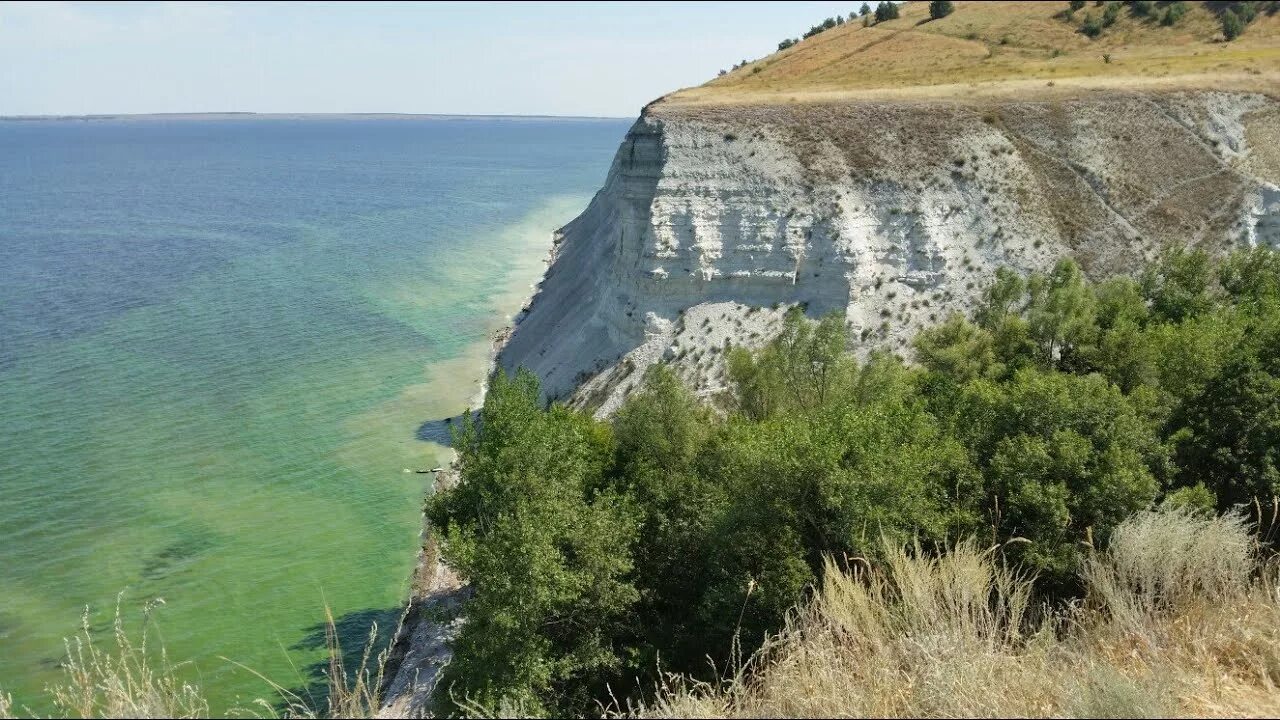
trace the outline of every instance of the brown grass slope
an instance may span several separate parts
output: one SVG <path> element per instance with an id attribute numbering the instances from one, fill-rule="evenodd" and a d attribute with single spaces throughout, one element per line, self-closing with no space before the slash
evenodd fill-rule
<path id="1" fill-rule="evenodd" d="M 957 2 L 953 15 L 930 21 L 927 2 L 910 2 L 902 6 L 900 18 L 868 27 L 852 22 L 830 29 L 695 88 L 678 91 L 662 99 L 671 105 L 787 103 L 852 99 L 968 99 L 1054 95 L 1106 89 L 1206 89 L 1275 92 L 1280 86 L 1280 15 L 1261 14 L 1235 42 L 1224 42 L 1216 13 L 1221 3 L 1188 3 L 1189 12 L 1172 27 L 1163 27 L 1156 18 L 1137 18 L 1126 8 L 1115 24 L 1093 40 L 1078 31 L 1085 14 L 1102 12 L 1091 3 L 1069 20 L 1063 15 L 1067 2 Z"/>

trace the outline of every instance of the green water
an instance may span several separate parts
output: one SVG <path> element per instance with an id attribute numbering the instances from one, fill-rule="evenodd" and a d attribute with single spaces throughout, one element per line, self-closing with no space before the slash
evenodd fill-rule
<path id="1" fill-rule="evenodd" d="M 582 209 L 620 133 L 611 125 L 587 150 L 597 169 L 576 164 L 566 180 L 529 188 L 526 180 L 483 197 L 415 198 L 406 187 L 399 203 L 344 199 L 348 206 L 292 214 L 276 207 L 246 230 L 173 219 L 174 209 L 149 214 L 147 203 L 101 209 L 104 214 L 128 212 L 116 227 L 91 216 L 97 236 L 79 243 L 67 214 L 48 220 L 54 242 L 32 229 L 44 222 L 11 196 L 0 232 L 12 278 L 1 296 L 0 318 L 10 322 L 0 366 L 0 688 L 36 711 L 48 710 L 40 689 L 58 679 L 63 638 L 73 633 L 87 604 L 95 630 L 104 638 L 118 592 L 125 619 L 136 629 L 144 601 L 163 597 L 154 625 L 173 660 L 192 660 L 179 671 L 205 688 L 217 713 L 273 696 L 267 684 L 235 664 L 241 662 L 286 687 L 301 688 L 316 680 L 314 663 L 322 657 L 324 606 L 330 606 L 347 642 L 360 642 L 372 621 L 393 623 L 414 562 L 426 476 L 407 471 L 441 464 L 448 450 L 418 438 L 418 426 L 460 412 L 477 390 L 491 333 L 512 314 L 541 270 L 551 231 Z M 57 285 L 83 305 L 123 296 L 131 264 L 164 278 L 98 313 L 80 308 L 59 326 L 58 310 L 21 294 L 58 297 Z M 181 235 L 194 246 L 232 248 L 210 259 L 167 240 L 138 248 L 139 261 L 129 260 L 129 243 L 147 233 Z M 491 159 L 468 156 L 467 164 L 491 162 L 490 173 L 504 173 L 498 152 Z M 582 145 L 552 132 L 567 154 Z M 498 127 L 493 143 L 513 142 Z M 101 286 L 87 299 L 72 291 Z M 219 143 L 217 127 L 200 141 Z"/>

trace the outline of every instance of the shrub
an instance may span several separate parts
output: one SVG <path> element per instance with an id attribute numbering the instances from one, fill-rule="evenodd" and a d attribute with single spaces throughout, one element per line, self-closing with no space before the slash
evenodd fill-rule
<path id="1" fill-rule="evenodd" d="M 949 0 L 931 0 L 929 7 L 929 11 L 931 19 L 940 19 L 954 13 L 954 4 Z"/>
<path id="2" fill-rule="evenodd" d="M 1174 2 L 1167 6 L 1161 18 L 1161 24 L 1164 26 L 1171 26 L 1175 24 L 1184 16 L 1187 11 L 1186 3 L 1180 1 Z"/>
<path id="3" fill-rule="evenodd" d="M 900 11 L 897 3 L 887 0 L 882 0 L 875 9 L 875 18 L 877 22 L 882 22 L 888 20 L 897 19 L 900 15 Z"/>
<path id="4" fill-rule="evenodd" d="M 1232 9 L 1226 9 L 1221 16 L 1221 24 L 1224 37 L 1227 41 L 1231 41 L 1237 38 L 1243 33 L 1245 24 L 1237 14 Z"/>
<path id="5" fill-rule="evenodd" d="M 1101 21 L 1102 28 L 1106 28 L 1112 26 L 1118 18 L 1121 11 L 1121 3 L 1117 2 L 1110 2 L 1105 6 Z"/>
<path id="6" fill-rule="evenodd" d="M 1086 0 L 1070 0 L 1069 5 L 1069 9 L 1074 12 L 1084 8 L 1086 4 Z"/>
<path id="7" fill-rule="evenodd" d="M 1095 38 L 1101 34 L 1103 27 L 1100 20 L 1091 13 L 1086 13 L 1080 28 L 1080 32 L 1091 38 Z"/>

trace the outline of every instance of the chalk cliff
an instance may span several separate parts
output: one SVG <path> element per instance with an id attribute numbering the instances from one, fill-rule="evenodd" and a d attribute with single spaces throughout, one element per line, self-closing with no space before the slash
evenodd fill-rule
<path id="1" fill-rule="evenodd" d="M 497 362 L 508 371 L 523 365 L 541 376 L 546 394 L 608 414 L 652 361 L 670 360 L 701 390 L 711 394 L 723 380 L 718 357 L 726 343 L 754 345 L 765 342 L 782 306 L 803 302 L 811 314 L 844 313 L 861 349 L 904 347 L 916 330 L 971 306 L 994 268 L 1043 269 L 1068 254 L 1097 276 L 1135 271 L 1167 245 L 1198 246 L 1217 252 L 1239 245 L 1280 243 L 1280 167 L 1272 145 L 1280 122 L 1280 103 L 1259 93 L 1204 92 L 1107 92 L 1038 101 L 809 103 L 785 105 L 687 107 L 657 103 L 646 109 L 622 142 L 605 184 L 583 213 L 557 233 L 551 264 L 530 307 L 522 313 Z"/>

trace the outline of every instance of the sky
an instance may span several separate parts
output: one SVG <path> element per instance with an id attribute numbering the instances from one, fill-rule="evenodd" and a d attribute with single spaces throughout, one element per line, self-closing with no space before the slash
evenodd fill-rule
<path id="1" fill-rule="evenodd" d="M 0 2 L 0 115 L 65 115 L 176 112 L 529 114 L 634 117 L 644 104 L 669 91 L 702 83 L 736 62 L 769 54 L 784 37 L 796 37 L 826 17 L 854 11 L 862 2 L 440 3 L 56 3 Z"/>

